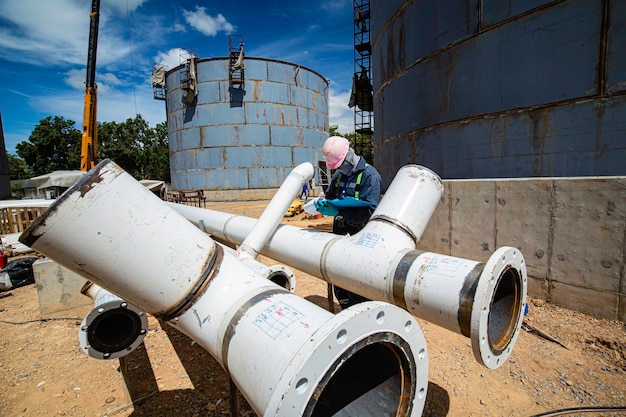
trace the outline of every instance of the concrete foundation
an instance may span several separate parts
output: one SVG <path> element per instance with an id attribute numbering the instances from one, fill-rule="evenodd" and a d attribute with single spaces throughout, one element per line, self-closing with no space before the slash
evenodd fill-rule
<path id="1" fill-rule="evenodd" d="M 94 307 L 94 302 L 90 297 L 83 295 L 80 291 L 86 281 L 85 279 L 73 272 L 61 266 L 49 259 L 45 258 L 34 262 L 33 267 L 34 277 L 36 282 L 41 314 L 41 318 L 48 318 L 71 317 L 81 318 Z"/>
<path id="2" fill-rule="evenodd" d="M 491 253 L 499 246 L 512 246 L 521 250 L 526 260 L 529 279 L 529 295 L 572 310 L 580 311 L 598 318 L 626 321 L 626 285 L 625 270 L 626 248 L 626 177 L 578 177 L 572 178 L 489 179 L 481 180 L 447 180 L 443 197 L 419 244 L 420 249 L 471 259 L 486 261 Z"/>

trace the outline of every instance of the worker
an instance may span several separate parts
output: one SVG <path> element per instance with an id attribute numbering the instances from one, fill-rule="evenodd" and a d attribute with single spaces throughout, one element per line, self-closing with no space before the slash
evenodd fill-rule
<path id="1" fill-rule="evenodd" d="M 368 221 L 379 202 L 382 189 L 381 177 L 376 168 L 366 162 L 364 157 L 357 155 L 351 147 L 347 139 L 339 136 L 331 136 L 325 142 L 322 149 L 322 153 L 327 167 L 335 170 L 325 194 L 325 199 L 320 199 L 316 206 L 317 210 L 324 215 L 334 215 L 333 228 L 333 233 L 340 235 L 353 235 L 362 229 Z M 342 309 L 343 309 L 368 299 L 339 287 L 334 286 L 334 293 Z M 334 199 L 346 202 L 337 206 L 331 204 Z"/>
<path id="2" fill-rule="evenodd" d="M 303 200 L 307 200 L 309 196 L 309 193 L 308 182 L 305 182 L 302 187 L 300 194 L 300 199 Z"/>

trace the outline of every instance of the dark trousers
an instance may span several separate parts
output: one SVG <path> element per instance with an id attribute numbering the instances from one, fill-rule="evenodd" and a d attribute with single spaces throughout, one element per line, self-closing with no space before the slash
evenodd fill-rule
<path id="1" fill-rule="evenodd" d="M 333 288 L 334 294 L 340 305 L 341 309 L 345 309 L 353 305 L 366 301 L 370 301 L 370 300 L 357 294 L 334 285 Z M 354 234 L 361 230 L 366 225 L 364 224 L 355 225 L 345 222 L 341 216 L 336 216 L 333 223 L 333 233 L 339 235 Z"/>

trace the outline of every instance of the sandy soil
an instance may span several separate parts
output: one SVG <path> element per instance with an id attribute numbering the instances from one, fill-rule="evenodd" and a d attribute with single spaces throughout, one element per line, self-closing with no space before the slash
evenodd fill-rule
<path id="1" fill-rule="evenodd" d="M 41 321 L 35 284 L 0 294 L 0 367 L 0 416 L 230 416 L 231 393 L 228 376 L 207 352 L 178 331 L 150 316 L 150 328 L 142 346 L 121 360 L 100 361 L 87 357 L 79 347 L 77 337 L 80 322 L 88 310 L 73 312 L 65 318 Z M 626 328 L 624 323 L 597 319 L 536 300 L 529 300 L 529 312 L 515 348 L 509 360 L 497 370 L 491 371 L 479 365 L 473 356 L 469 339 L 422 320 L 418 320 L 428 344 L 429 366 L 429 384 L 423 416 L 433 417 L 456 416 L 532 416 L 554 410 L 576 407 L 626 407 Z M 328 308 L 327 283 L 295 270 L 298 279 L 296 293 L 323 307 Z M 219 210 L 253 216 L 260 214 L 266 202 L 255 204 L 228 203 L 219 205 Z M 305 227 L 328 228 L 329 219 L 312 219 L 302 213 L 292 218 L 284 218 L 285 223 Z M 236 394 L 239 413 L 243 417 L 256 415 L 240 394 Z M 626 410 L 584 414 L 594 416 L 626 416 Z"/>

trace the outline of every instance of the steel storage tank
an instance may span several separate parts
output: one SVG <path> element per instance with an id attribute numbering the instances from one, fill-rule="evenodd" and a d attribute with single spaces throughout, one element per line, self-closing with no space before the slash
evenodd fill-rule
<path id="1" fill-rule="evenodd" d="M 444 2 L 371 0 L 372 17 L 375 161 L 387 183 L 401 166 L 408 163 L 423 164 L 446 178 L 626 175 L 626 59 L 626 2 L 619 0 L 573 0 L 557 1 L 535 0 L 454 0 Z"/>
<path id="2" fill-rule="evenodd" d="M 328 133 L 328 80 L 313 70 L 296 64 L 272 59 L 245 57 L 243 79 L 234 84 L 229 76 L 232 64 L 228 57 L 221 58 L 191 59 L 166 73 L 166 98 L 172 189 L 177 190 L 203 190 L 208 200 L 229 200 L 270 198 L 295 166 L 304 162 L 316 163 L 321 157 L 321 146 Z"/>

